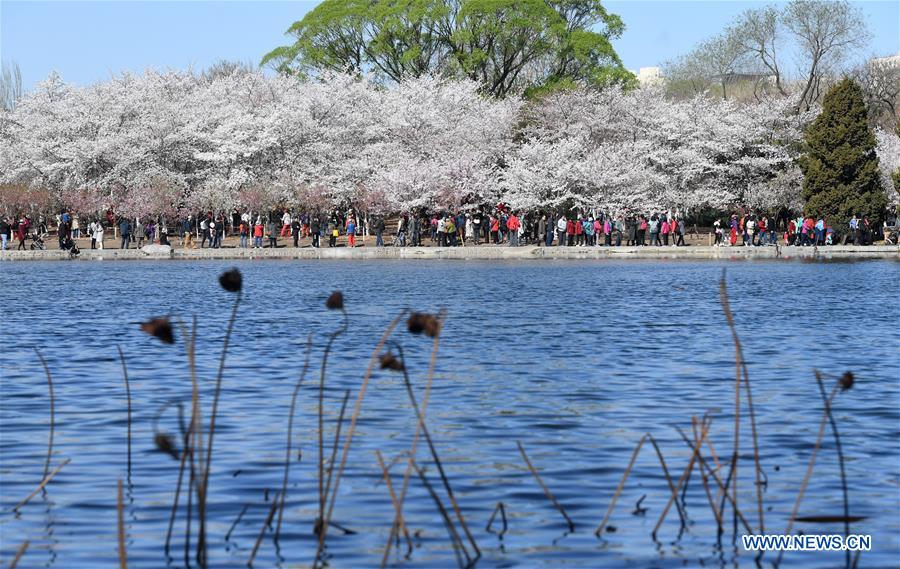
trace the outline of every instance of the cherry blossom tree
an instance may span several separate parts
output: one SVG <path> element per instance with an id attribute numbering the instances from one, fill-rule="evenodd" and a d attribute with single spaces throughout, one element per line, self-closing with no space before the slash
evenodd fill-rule
<path id="1" fill-rule="evenodd" d="M 399 84 L 396 88 L 380 91 L 379 112 L 373 126 L 372 143 L 367 149 L 373 169 L 372 190 L 384 193 L 390 206 L 397 211 L 427 205 L 458 207 L 466 203 L 481 203 L 497 196 L 496 171 L 500 161 L 512 147 L 513 134 L 521 101 L 515 98 L 500 100 L 484 98 L 479 92 L 477 83 L 469 81 L 444 81 L 433 78 L 421 78 Z"/>
<path id="2" fill-rule="evenodd" d="M 678 101 L 668 99 L 659 87 L 628 90 L 579 87 L 527 103 L 518 97 L 485 98 L 476 82 L 422 77 L 385 87 L 365 78 L 324 73 L 313 81 L 235 70 L 206 77 L 176 71 L 123 74 L 85 88 L 68 85 L 55 73 L 22 98 L 14 110 L 0 110 L 0 183 L 47 192 L 50 203 L 94 212 L 110 207 L 128 216 L 174 215 L 181 211 L 247 209 L 266 212 L 280 206 L 347 207 L 382 213 L 407 211 L 417 207 L 463 209 L 503 200 L 519 210 L 554 206 L 611 210 L 695 210 L 740 205 L 757 208 L 798 207 L 799 191 L 796 158 L 803 128 L 813 113 L 792 114 L 798 102 L 789 97 L 748 105 L 702 97 Z"/>
<path id="3" fill-rule="evenodd" d="M 900 137 L 897 132 L 891 132 L 879 128 L 875 130 L 877 142 L 876 150 L 879 160 L 879 166 L 883 184 L 890 204 L 895 206 L 900 205 L 900 196 L 897 185 L 900 180 Z"/>
<path id="4" fill-rule="evenodd" d="M 655 87 L 628 91 L 609 89 L 599 92 L 583 89 L 555 94 L 526 110 L 525 142 L 513 152 L 503 173 L 504 199 L 517 207 L 566 206 L 584 209 L 625 210 L 696 210 L 707 207 L 722 208 L 743 205 L 764 209 L 798 206 L 799 174 L 795 162 L 803 127 L 813 113 L 794 114 L 795 102 L 789 97 L 765 104 L 745 105 L 699 96 L 691 100 L 672 101 Z"/>

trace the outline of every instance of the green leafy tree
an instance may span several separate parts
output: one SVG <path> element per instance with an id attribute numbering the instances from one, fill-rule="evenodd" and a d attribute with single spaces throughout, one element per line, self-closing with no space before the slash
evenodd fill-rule
<path id="1" fill-rule="evenodd" d="M 312 69 L 321 69 L 342 72 L 358 72 L 362 70 L 365 55 L 363 51 L 366 20 L 365 12 L 369 2 L 362 0 L 347 0 L 343 1 L 328 1 L 320 3 L 300 21 L 295 22 L 286 32 L 297 39 L 292 45 L 278 47 L 264 56 L 262 65 L 271 64 L 280 72 L 287 74 L 303 74 Z"/>
<path id="2" fill-rule="evenodd" d="M 619 17 L 606 11 L 599 0 L 325 0 L 287 31 L 296 40 L 293 44 L 277 48 L 264 56 L 262 63 L 288 74 L 307 74 L 322 70 L 356 73 L 373 72 L 394 81 L 430 74 L 469 78 L 480 82 L 487 93 L 500 97 L 510 92 L 566 86 L 578 81 L 599 84 L 632 82 L 634 78 L 623 66 L 610 41 L 622 35 L 624 25 Z"/>
<path id="3" fill-rule="evenodd" d="M 457 29 L 450 39 L 454 48 L 454 58 L 466 76 L 481 83 L 488 92 L 499 95 L 509 92 L 517 83 L 519 76 L 542 57 L 550 54 L 564 34 L 564 20 L 545 0 L 468 0 L 462 4 L 457 21 Z"/>
<path id="4" fill-rule="evenodd" d="M 850 217 L 855 214 L 866 215 L 872 224 L 881 223 L 887 204 L 887 197 L 880 179 L 875 137 L 867 122 L 867 113 L 861 88 L 851 80 L 846 78 L 826 92 L 822 111 L 806 131 L 807 151 L 799 162 L 804 175 L 803 190 L 807 213 L 814 216 L 826 216 L 830 225 L 838 231 L 844 231 Z"/>

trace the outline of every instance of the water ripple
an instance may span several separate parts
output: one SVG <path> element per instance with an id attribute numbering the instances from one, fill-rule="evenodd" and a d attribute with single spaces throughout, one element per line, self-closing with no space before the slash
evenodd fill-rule
<path id="1" fill-rule="evenodd" d="M 259 262 L 240 262 L 246 289 L 225 372 L 209 497 L 210 566 L 243 568 L 281 482 L 288 408 L 310 331 L 316 335 L 312 368 L 301 391 L 293 436 L 303 458 L 292 467 L 280 549 L 265 541 L 256 566 L 294 567 L 310 564 L 317 544 L 312 525 L 317 514 L 316 388 L 325 335 L 339 328 L 340 316 L 323 308 L 332 289 L 344 291 L 351 327 L 335 341 L 325 394 L 327 441 L 333 436 L 343 391 L 350 389 L 352 406 L 373 345 L 399 309 L 449 310 L 427 416 L 429 427 L 456 496 L 484 553 L 480 567 L 660 567 L 753 565 L 752 557 L 716 540 L 715 526 L 698 477 L 687 484 L 688 531 L 678 540 L 677 515 L 671 514 L 655 545 L 649 535 L 670 491 L 650 446 L 642 451 L 610 522 L 617 529 L 598 540 L 591 534 L 603 516 L 638 439 L 653 432 L 676 478 L 691 457 L 675 428 L 691 433 L 691 415 L 715 414 L 711 438 L 722 462 L 731 458 L 735 353 L 718 299 L 718 278 L 727 266 L 731 303 L 751 377 L 759 427 L 768 530 L 783 531 L 817 434 L 822 407 L 812 368 L 835 375 L 852 368 L 859 384 L 836 399 L 833 410 L 841 428 L 853 514 L 868 516 L 851 530 L 872 535 L 875 548 L 862 556 L 862 566 L 893 567 L 900 556 L 900 400 L 896 298 L 898 263 L 668 262 Z M 218 288 L 215 276 L 232 265 L 214 261 L 185 263 L 5 263 L 0 269 L 0 290 L 17 291 L 27 282 L 28 295 L 9 295 L 0 309 L 6 340 L 0 359 L 0 491 L 2 554 L 7 557 L 27 538 L 31 565 L 90 569 L 117 564 L 115 494 L 117 479 L 126 480 L 126 531 L 130 567 L 183 567 L 184 519 L 179 515 L 170 559 L 162 548 L 178 474 L 176 462 L 153 448 L 154 419 L 165 404 L 190 401 L 191 385 L 183 347 L 163 345 L 141 334 L 135 323 L 164 314 L 198 319 L 198 374 L 207 413 L 232 296 Z M 370 382 L 333 518 L 357 534 L 329 533 L 328 552 L 333 567 L 373 566 L 379 563 L 394 511 L 373 452 L 378 449 L 389 459 L 409 449 L 415 420 L 401 377 L 377 371 Z M 410 565 L 455 567 L 452 545 L 430 497 L 414 476 L 404 512 L 416 544 Z M 827 436 L 800 514 L 840 513 L 842 505 L 835 448 Z M 56 434 L 51 466 L 72 459 L 42 494 L 15 516 L 9 509 L 35 487 L 43 473 L 49 423 L 46 382 L 34 347 L 48 359 L 56 387 Z M 400 332 L 407 367 L 421 403 L 432 342 Z M 755 524 L 752 446 L 745 422 L 738 483 L 743 510 Z M 128 476 L 125 397 L 116 345 L 127 354 L 133 409 L 132 472 Z M 577 525 L 573 534 L 520 459 L 516 441 L 522 442 L 543 479 Z M 842 554 L 786 554 L 784 567 L 840 566 Z M 509 528 L 502 540 L 483 529 L 497 502 L 506 504 Z M 178 434 L 177 410 L 171 406 L 158 420 L 159 429 Z M 441 486 L 423 443 L 420 459 L 433 486 Z M 405 461 L 391 469 L 395 488 L 402 484 Z M 224 537 L 245 505 L 248 509 L 225 542 Z M 805 532 L 830 532 L 836 528 L 806 525 Z M 646 515 L 631 514 L 642 495 Z"/>

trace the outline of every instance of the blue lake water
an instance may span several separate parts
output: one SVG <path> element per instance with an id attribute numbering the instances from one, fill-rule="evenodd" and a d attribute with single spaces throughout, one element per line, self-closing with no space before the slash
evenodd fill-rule
<path id="1" fill-rule="evenodd" d="M 482 552 L 481 567 L 611 567 L 754 566 L 753 556 L 731 542 L 731 510 L 720 542 L 701 479 L 694 472 L 685 495 L 688 526 L 681 536 L 674 508 L 655 542 L 650 534 L 670 491 L 649 445 L 642 451 L 610 522 L 616 531 L 593 537 L 635 446 L 645 432 L 653 433 L 676 480 L 692 455 L 675 428 L 691 432 L 691 417 L 714 412 L 710 437 L 721 461 L 728 463 L 733 443 L 734 348 L 719 300 L 719 281 L 724 267 L 737 328 L 747 359 L 758 423 L 767 533 L 783 534 L 817 434 L 823 406 L 812 370 L 823 370 L 829 391 L 841 373 L 852 369 L 858 382 L 838 395 L 833 405 L 846 459 L 851 515 L 867 516 L 850 530 L 872 536 L 872 551 L 861 554 L 859 567 L 896 567 L 900 562 L 900 353 L 897 295 L 900 265 L 892 261 L 842 262 L 479 262 L 248 261 L 237 264 L 244 276 L 244 294 L 225 371 L 209 493 L 209 566 L 244 567 L 282 481 L 289 403 L 303 361 L 307 334 L 314 333 L 311 369 L 299 400 L 291 477 L 279 549 L 266 532 L 255 567 L 308 567 L 315 555 L 314 519 L 318 516 L 316 383 L 327 335 L 340 326 L 340 314 L 323 305 L 332 290 L 344 291 L 350 329 L 336 340 L 326 377 L 326 438 L 330 442 L 345 388 L 351 390 L 352 409 L 370 354 L 387 324 L 400 310 L 447 311 L 427 420 L 457 499 Z M 220 289 L 216 277 L 233 262 L 25 262 L 0 264 L 3 332 L 0 417 L 0 554 L 8 561 L 25 539 L 31 542 L 20 567 L 94 568 L 116 566 L 116 484 L 125 480 L 125 523 L 129 568 L 183 567 L 184 517 L 179 514 L 169 558 L 163 549 L 179 464 L 153 447 L 154 416 L 169 401 L 190 402 L 191 387 L 183 344 L 165 345 L 139 331 L 137 323 L 162 314 L 198 319 L 198 365 L 206 418 L 221 347 L 234 296 Z M 389 461 L 410 447 L 415 418 L 400 375 L 378 370 L 368 387 L 333 518 L 356 534 L 330 530 L 327 551 L 331 567 L 378 567 L 394 515 L 374 452 L 379 449 Z M 392 554 L 391 565 L 452 568 L 458 563 L 440 515 L 421 482 L 413 478 L 404 513 L 416 546 L 408 561 Z M 843 505 L 835 447 L 829 429 L 799 515 L 841 515 Z M 46 357 L 56 385 L 56 431 L 51 467 L 71 459 L 43 492 L 15 514 L 10 509 L 35 488 L 43 474 L 49 423 L 47 385 L 35 348 Z M 758 527 L 749 421 L 741 424 L 738 506 L 753 526 Z M 421 400 L 432 342 L 400 327 L 395 336 Z M 791 553 L 784 554 L 784 567 L 842 567 L 844 553 Z M 127 355 L 133 411 L 132 470 L 127 472 L 126 400 L 116 346 Z M 575 523 L 573 534 L 526 468 L 515 443 L 521 441 L 544 481 Z M 506 506 L 509 531 L 501 538 L 484 528 L 497 502 Z M 425 444 L 417 453 L 433 486 L 444 495 Z M 843 533 L 841 524 L 799 523 L 804 533 Z M 177 415 L 171 407 L 159 418 L 159 429 L 177 433 Z M 401 483 L 404 465 L 391 468 L 395 486 Z M 225 535 L 246 505 L 247 510 L 226 541 Z M 644 515 L 632 514 L 643 496 Z"/>

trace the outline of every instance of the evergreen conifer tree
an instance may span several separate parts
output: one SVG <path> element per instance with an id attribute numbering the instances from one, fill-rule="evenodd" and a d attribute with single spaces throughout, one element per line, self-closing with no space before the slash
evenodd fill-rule
<path id="1" fill-rule="evenodd" d="M 800 158 L 800 166 L 804 176 L 802 195 L 806 203 L 806 213 L 815 217 L 826 216 L 827 224 L 840 235 L 848 231 L 848 221 L 854 214 L 866 216 L 872 228 L 880 226 L 887 204 L 887 197 L 880 179 L 875 137 L 867 122 L 867 112 L 860 86 L 846 77 L 830 89 L 824 98 L 823 110 L 806 131 L 806 153 Z"/>

